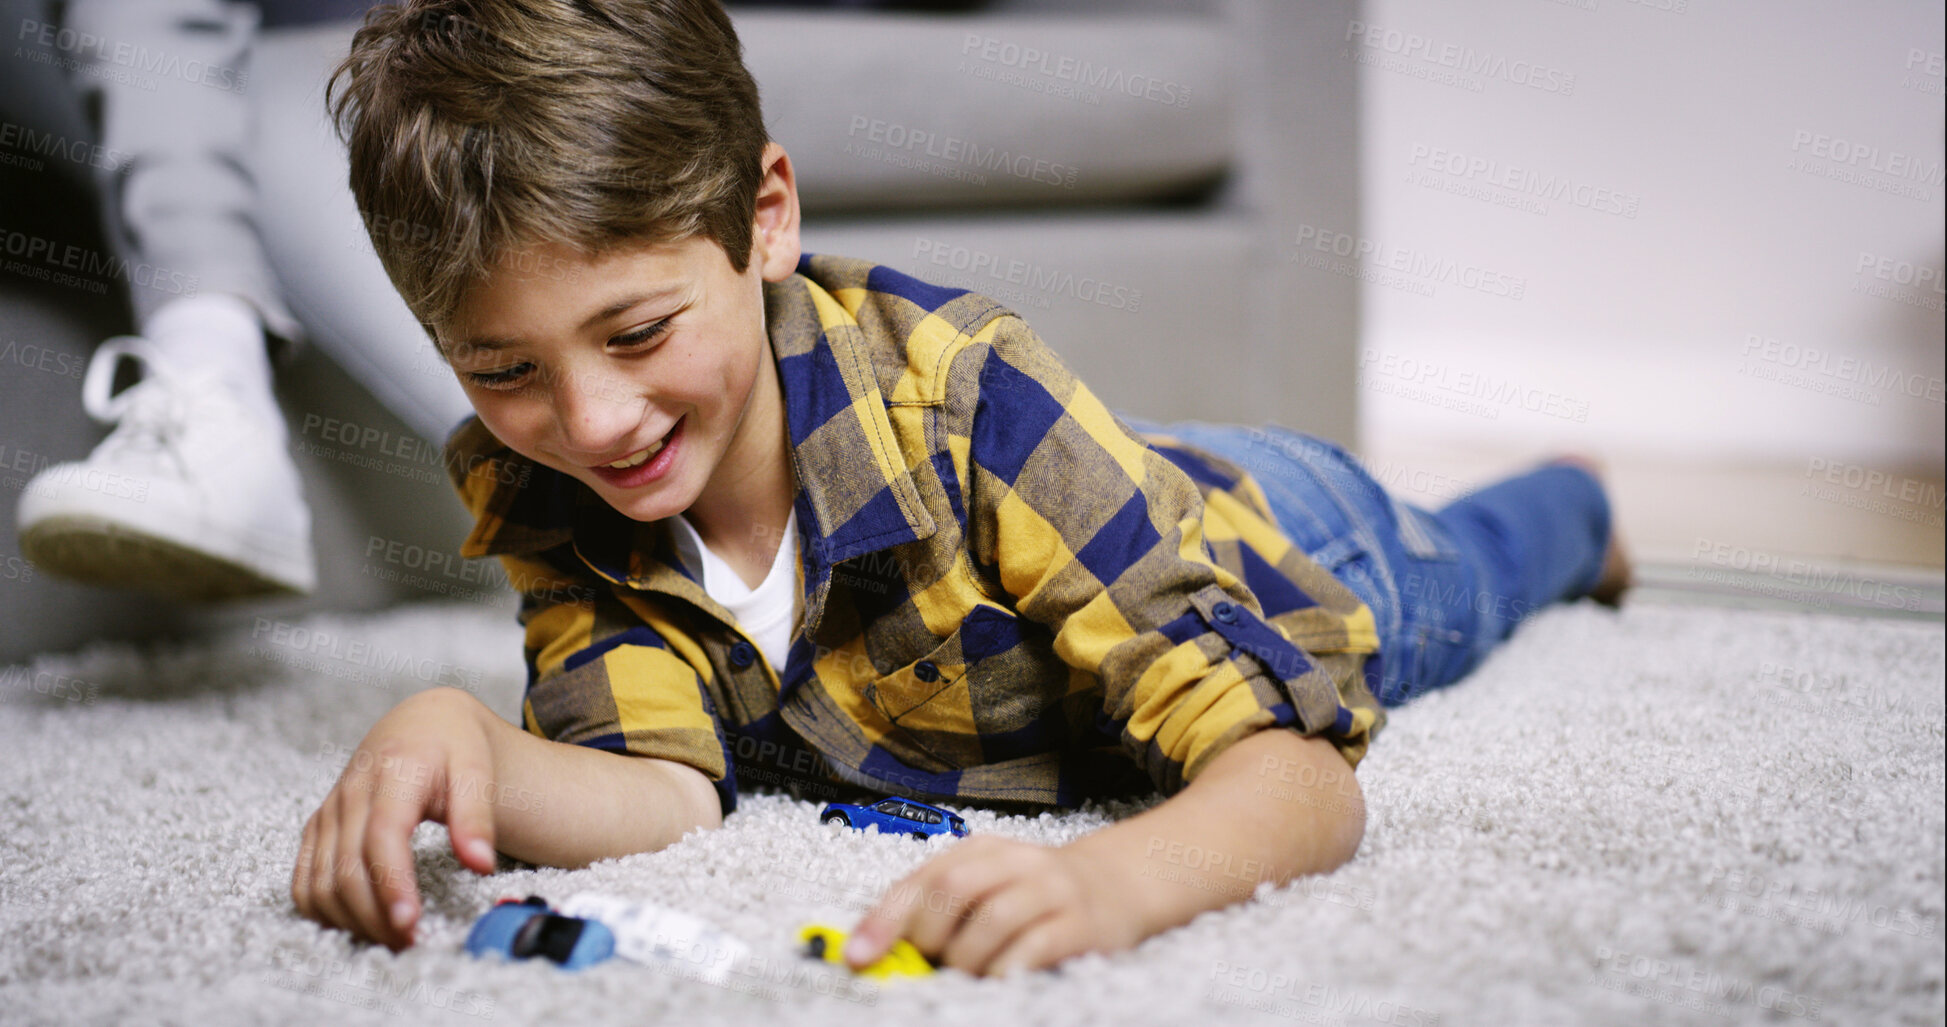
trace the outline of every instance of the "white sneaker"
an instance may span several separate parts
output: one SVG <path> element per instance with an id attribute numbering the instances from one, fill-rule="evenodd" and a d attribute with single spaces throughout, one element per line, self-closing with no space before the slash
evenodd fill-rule
<path id="1" fill-rule="evenodd" d="M 17 512 L 22 555 L 52 573 L 91 584 L 137 588 L 186 598 L 213 599 L 285 593 L 307 594 L 315 585 L 315 564 L 310 539 L 310 516 L 280 422 L 268 423 L 212 377 L 184 375 L 163 365 L 146 339 L 126 335 L 105 342 L 93 356 L 83 383 L 83 405 L 95 420 L 118 425 L 85 460 L 49 466 L 27 484 Z M 123 358 L 138 360 L 144 371 L 143 380 L 115 395 L 109 394 Z"/>

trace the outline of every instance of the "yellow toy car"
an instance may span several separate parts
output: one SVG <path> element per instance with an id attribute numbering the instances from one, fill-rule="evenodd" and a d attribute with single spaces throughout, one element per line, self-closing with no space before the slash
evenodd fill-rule
<path id="1" fill-rule="evenodd" d="M 934 971 L 932 964 L 908 941 L 902 939 L 895 942 L 889 951 L 877 961 L 858 971 L 860 975 L 881 980 L 898 977 L 917 977 L 931 975 Z M 845 965 L 842 954 L 847 938 L 846 932 L 826 925 L 812 924 L 800 928 L 799 937 L 805 956 L 834 964 Z"/>

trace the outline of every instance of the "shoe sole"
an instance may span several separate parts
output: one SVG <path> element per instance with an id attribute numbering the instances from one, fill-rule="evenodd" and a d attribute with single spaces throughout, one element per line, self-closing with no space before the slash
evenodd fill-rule
<path id="1" fill-rule="evenodd" d="M 265 576 L 247 567 L 102 518 L 73 515 L 47 517 L 21 533 L 19 540 L 24 557 L 58 576 L 93 585 L 137 589 L 163 595 L 201 600 L 218 600 L 307 594 L 292 585 Z"/>

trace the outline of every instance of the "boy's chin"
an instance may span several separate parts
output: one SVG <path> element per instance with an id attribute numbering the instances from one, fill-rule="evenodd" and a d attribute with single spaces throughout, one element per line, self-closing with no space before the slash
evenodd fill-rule
<path id="1" fill-rule="evenodd" d="M 655 490 L 655 495 L 642 494 L 637 490 L 619 490 L 605 484 L 594 489 L 597 495 L 610 507 L 629 519 L 641 522 L 649 522 L 665 519 L 682 512 L 690 504 L 673 501 L 670 490 L 664 489 Z"/>

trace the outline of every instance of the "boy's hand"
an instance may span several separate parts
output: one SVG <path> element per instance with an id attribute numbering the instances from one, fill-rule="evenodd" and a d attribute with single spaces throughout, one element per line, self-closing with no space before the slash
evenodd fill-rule
<path id="1" fill-rule="evenodd" d="M 963 841 L 894 885 L 858 926 L 843 955 L 857 969 L 879 958 L 901 936 L 936 961 L 979 975 L 1048 967 L 1081 952 L 1126 950 L 1154 933 L 1253 895 L 1257 884 L 1330 871 L 1353 857 L 1363 833 L 1366 807 L 1351 767 L 1328 740 L 1274 728 L 1249 735 L 1220 752 L 1185 790 L 1155 806 L 1054 849 L 982 834 Z M 1266 779 L 1295 782 L 1292 788 L 1266 791 Z M 1176 854 L 1196 846 L 1200 857 L 1188 862 Z"/>
<path id="2" fill-rule="evenodd" d="M 419 822 L 430 819 L 447 824 L 455 853 L 463 864 L 481 875 L 494 872 L 495 860 L 493 811 L 489 799 L 493 762 L 485 724 L 478 714 L 491 712 L 464 691 L 442 688 L 416 694 L 399 703 L 366 734 L 335 786 L 306 824 L 291 884 L 292 899 L 303 916 L 384 944 L 395 951 L 410 945 L 420 909 L 411 850 L 411 837 Z"/>
<path id="3" fill-rule="evenodd" d="M 1070 849 L 1048 847 L 992 836 L 978 836 L 956 843 L 951 850 L 930 861 L 892 887 L 858 925 L 843 954 L 852 968 L 862 968 L 882 956 L 898 938 L 905 938 L 936 963 L 983 976 L 1045 967 L 1086 951 L 1112 951 L 1132 946 L 1143 936 L 1127 902 L 1118 901 L 1112 876 Z"/>

